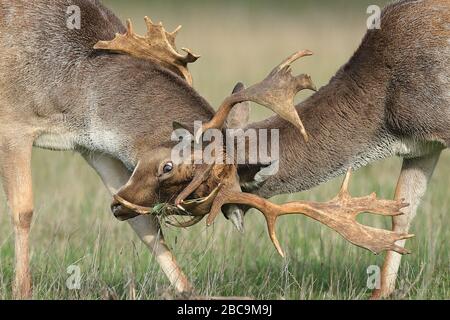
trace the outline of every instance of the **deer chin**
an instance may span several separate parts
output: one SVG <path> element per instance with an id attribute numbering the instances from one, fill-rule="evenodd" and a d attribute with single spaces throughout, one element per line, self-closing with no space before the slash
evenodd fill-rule
<path id="1" fill-rule="evenodd" d="M 158 204 L 152 207 L 146 207 L 134 204 L 117 194 L 113 196 L 113 202 L 111 205 L 111 210 L 117 219 L 124 221 L 134 218 L 140 215 L 169 216 L 183 216 L 193 218 L 190 221 L 178 224 L 169 222 L 170 225 L 183 228 L 191 226 L 201 221 L 203 217 L 208 215 L 219 191 L 222 186 L 219 185 L 205 197 L 195 197 L 192 195 L 187 199 L 177 205 L 170 204 L 168 203 Z"/>

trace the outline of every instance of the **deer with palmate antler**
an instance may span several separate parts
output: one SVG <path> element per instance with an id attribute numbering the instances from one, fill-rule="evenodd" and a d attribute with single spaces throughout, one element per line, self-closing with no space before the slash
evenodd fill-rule
<path id="1" fill-rule="evenodd" d="M 204 172 L 209 168 L 199 168 L 193 183 L 177 198 L 177 204 L 190 210 L 200 217 L 211 210 L 207 223 L 213 222 L 221 203 L 238 203 L 258 208 L 266 215 L 271 237 L 279 250 L 279 245 L 274 235 L 273 223 L 277 216 L 287 213 L 301 213 L 306 214 L 334 228 L 350 241 L 374 251 L 379 251 L 380 247 L 361 243 L 361 235 L 367 235 L 353 219 L 357 211 L 375 211 L 372 203 L 368 206 L 364 205 L 365 200 L 351 209 L 344 206 L 348 198 L 345 186 L 339 197 L 327 205 L 296 203 L 276 206 L 263 199 L 278 194 L 296 192 L 309 189 L 344 173 L 350 168 L 358 168 L 374 161 L 397 155 L 405 158 L 395 193 L 396 204 L 390 203 L 389 215 L 393 215 L 393 234 L 372 233 L 377 240 L 388 240 L 380 248 L 392 250 L 387 253 L 382 271 L 381 288 L 373 292 L 373 298 L 387 297 L 393 293 L 400 263 L 408 231 L 442 151 L 450 146 L 450 43 L 450 2 L 446 0 L 425 0 L 421 1 L 400 1 L 385 7 L 381 19 L 381 29 L 369 30 L 360 47 L 348 63 L 342 67 L 333 79 L 310 98 L 296 107 L 303 124 L 291 107 L 292 95 L 298 81 L 287 76 L 287 89 L 278 96 L 267 96 L 268 90 L 267 84 L 276 77 L 269 77 L 256 93 L 254 88 L 236 94 L 227 99 L 211 122 L 204 125 L 203 130 L 193 134 L 199 139 L 203 131 L 223 126 L 228 113 L 236 102 L 249 99 L 270 107 L 281 115 L 250 125 L 246 129 L 280 128 L 280 149 L 279 170 L 276 174 L 258 173 L 261 167 L 241 166 L 237 168 L 242 189 L 258 196 L 237 193 L 221 183 L 222 194 L 215 191 L 217 198 L 216 203 L 209 197 L 201 201 L 185 200 L 188 195 L 205 181 Z M 271 85 L 274 92 L 278 92 L 280 79 Z M 383 213 L 383 202 L 378 202 L 376 209 Z M 356 239 L 351 237 L 354 230 L 359 230 Z M 411 205 L 402 208 L 402 199 Z M 329 217 L 320 216 L 325 211 L 331 213 Z M 285 127 L 285 118 L 293 124 Z M 198 214 L 195 209 L 199 205 L 203 206 Z M 335 219 L 341 220 L 342 224 L 335 224 Z M 394 214 L 399 209 L 402 215 Z M 140 208 L 143 213 L 146 208 Z"/>

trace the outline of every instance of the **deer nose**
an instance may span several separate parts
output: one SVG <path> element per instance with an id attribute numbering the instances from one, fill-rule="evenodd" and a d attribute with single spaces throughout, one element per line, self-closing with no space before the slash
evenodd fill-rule
<path id="1" fill-rule="evenodd" d="M 111 210 L 114 215 L 120 211 L 122 207 L 121 204 L 117 203 L 113 203 L 111 206 Z"/>
<path id="2" fill-rule="evenodd" d="M 111 210 L 114 215 L 117 219 L 121 220 L 120 217 L 122 215 L 123 209 L 124 209 L 120 203 L 113 203 L 111 206 Z"/>
<path id="3" fill-rule="evenodd" d="M 139 215 L 138 214 L 126 208 L 119 203 L 115 201 L 111 204 L 111 210 L 113 214 L 117 219 L 121 221 L 125 221 L 135 217 Z"/>

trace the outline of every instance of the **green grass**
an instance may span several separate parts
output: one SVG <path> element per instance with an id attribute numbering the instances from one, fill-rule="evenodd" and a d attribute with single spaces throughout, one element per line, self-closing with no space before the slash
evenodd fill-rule
<path id="1" fill-rule="evenodd" d="M 32 232 L 32 264 L 35 299 L 102 299 L 111 294 L 123 299 L 131 298 L 130 288 L 135 286 L 138 299 L 160 298 L 169 285 L 153 258 L 128 225 L 115 220 L 109 210 L 110 198 L 97 176 L 77 154 L 35 150 L 33 168 L 36 212 Z M 265 5 L 253 10 L 252 6 L 235 2 L 230 6 L 206 5 L 199 1 L 191 7 L 178 7 L 176 1 L 167 6 L 160 3 L 137 2 L 134 6 L 115 1 L 107 1 L 123 18 L 132 17 L 139 31 L 143 31 L 142 15 L 146 14 L 172 27 L 181 22 L 185 27 L 180 37 L 180 45 L 191 47 L 204 57 L 192 68 L 197 90 L 214 105 L 218 105 L 237 81 L 253 83 L 261 79 L 272 67 L 295 50 L 309 48 L 317 54 L 296 64 L 295 71 L 310 73 L 318 86 L 324 85 L 334 73 L 352 54 L 365 31 L 365 5 L 360 2 L 351 7 L 318 7 L 310 2 L 301 10 L 283 10 Z M 213 228 L 207 228 L 202 224 L 188 230 L 166 229 L 167 238 L 180 264 L 201 295 L 251 296 L 264 299 L 367 299 L 370 293 L 366 286 L 368 266 L 382 264 L 383 258 L 352 246 L 332 231 L 304 217 L 294 216 L 280 219 L 278 227 L 279 238 L 287 254 L 286 261 L 278 256 L 267 235 L 264 219 L 255 212 L 246 217 L 246 234 L 240 235 L 221 217 Z M 399 279 L 399 289 L 393 298 L 408 299 L 445 299 L 450 297 L 450 228 L 450 201 L 448 196 L 449 166 L 450 157 L 447 151 L 441 160 L 411 231 L 418 235 L 406 245 L 413 253 L 403 259 Z M 364 195 L 376 190 L 381 197 L 392 198 L 401 163 L 399 159 L 392 159 L 366 167 L 355 174 L 351 188 L 354 195 Z M 13 273 L 13 237 L 4 197 L 0 194 L 0 299 L 10 298 Z M 305 193 L 278 197 L 278 201 L 299 199 L 328 200 L 336 194 L 340 183 L 339 179 Z M 82 276 L 81 290 L 73 291 L 66 289 L 67 267 L 74 264 L 81 268 Z M 365 217 L 368 224 L 389 228 L 390 219 Z M 253 120 L 267 117 L 271 113 L 259 107 L 253 107 Z"/>

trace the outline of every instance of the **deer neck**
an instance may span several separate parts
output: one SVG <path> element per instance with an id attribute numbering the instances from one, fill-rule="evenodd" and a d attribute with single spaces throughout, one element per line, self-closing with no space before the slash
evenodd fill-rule
<path id="1" fill-rule="evenodd" d="M 90 76 L 91 85 L 84 96 L 82 105 L 88 106 L 80 116 L 82 128 L 76 142 L 80 149 L 108 154 L 120 160 L 130 169 L 134 168 L 139 161 L 160 149 L 172 148 L 172 126 L 174 121 L 183 123 L 192 124 L 196 121 L 206 121 L 212 117 L 214 111 L 202 97 L 182 79 L 174 74 L 150 62 L 136 59 L 123 55 L 107 55 L 99 57 L 90 63 L 93 67 Z"/>
<path id="2" fill-rule="evenodd" d="M 296 128 L 277 117 L 268 120 L 251 126 L 257 128 L 265 128 L 280 129 L 280 138 L 279 149 L 280 159 L 278 172 L 263 183 L 259 191 L 261 195 L 268 197 L 276 194 L 296 192 L 309 189 L 342 174 L 350 168 L 356 169 L 374 161 L 391 156 L 397 152 L 398 140 L 386 127 L 384 119 L 384 89 L 380 84 L 380 79 L 360 79 L 355 75 L 342 70 L 332 80 L 329 84 L 303 103 L 299 105 L 297 109 L 310 137 L 310 141 L 306 143 Z"/>

